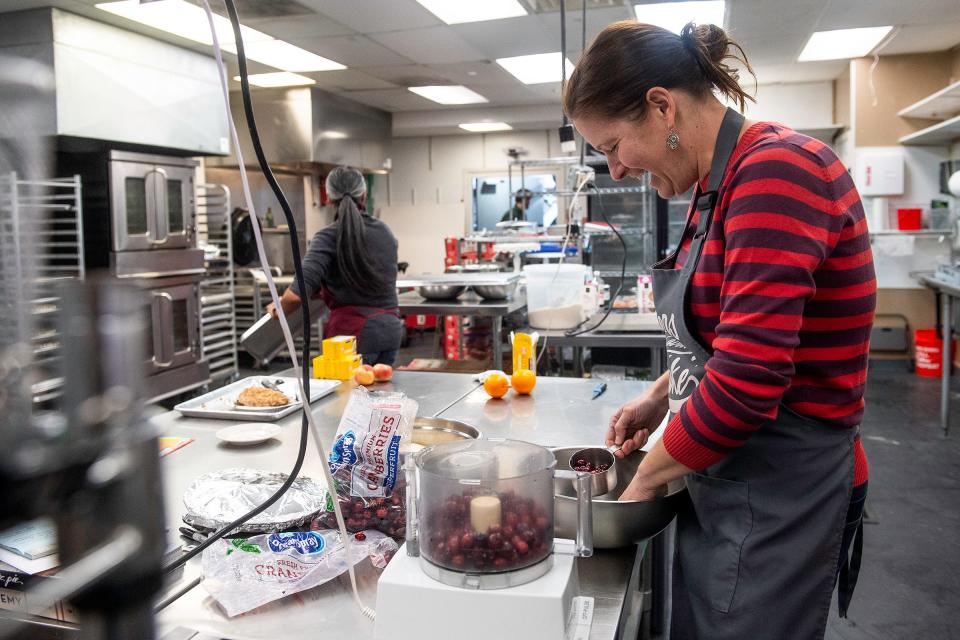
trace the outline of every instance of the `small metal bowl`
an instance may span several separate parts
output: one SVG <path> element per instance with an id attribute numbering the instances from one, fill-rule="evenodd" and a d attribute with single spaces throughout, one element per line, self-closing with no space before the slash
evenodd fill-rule
<path id="1" fill-rule="evenodd" d="M 422 417 L 417 417 L 413 426 L 412 442 L 425 446 L 442 443 L 471 439 L 478 439 L 481 434 L 479 430 L 462 422 L 440 418 Z"/>
<path id="2" fill-rule="evenodd" d="M 499 300 L 509 298 L 516 289 L 517 283 L 512 281 L 511 283 L 494 285 L 475 285 L 471 288 L 481 297 L 490 300 Z"/>
<path id="3" fill-rule="evenodd" d="M 434 285 L 425 285 L 417 287 L 418 293 L 424 298 L 430 300 L 444 300 L 457 298 L 467 288 L 462 285 L 454 285 L 436 284 Z"/>
<path id="4" fill-rule="evenodd" d="M 667 495 L 647 502 L 633 501 L 619 502 L 618 498 L 630 483 L 645 453 L 640 450 L 616 461 L 619 472 L 617 484 L 608 494 L 592 499 L 594 548 L 616 548 L 632 545 L 655 536 L 673 520 L 687 490 L 682 479 L 669 483 Z M 555 536 L 562 538 L 576 538 L 577 500 L 576 493 L 570 482 L 558 480 L 555 484 Z M 557 469 L 568 469 L 571 456 L 585 446 L 552 449 L 557 461 Z"/>

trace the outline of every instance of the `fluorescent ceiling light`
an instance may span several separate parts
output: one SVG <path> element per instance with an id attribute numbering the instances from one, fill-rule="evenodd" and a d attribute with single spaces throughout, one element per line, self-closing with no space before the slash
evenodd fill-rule
<path id="1" fill-rule="evenodd" d="M 344 65 L 328 59 L 281 40 L 273 40 L 249 43 L 244 40 L 245 54 L 248 60 L 253 60 L 282 70 L 294 72 L 306 72 L 336 70 L 346 69 Z M 235 44 L 223 45 L 223 49 L 235 54 L 237 53 Z"/>
<path id="2" fill-rule="evenodd" d="M 268 88 L 274 87 L 298 86 L 315 84 L 315 80 L 308 77 L 288 72 L 272 72 L 274 73 L 252 74 L 247 76 L 250 84 L 255 86 Z M 240 81 L 240 76 L 235 76 L 233 80 Z"/>
<path id="3" fill-rule="evenodd" d="M 634 9 L 638 21 L 662 27 L 678 35 L 687 23 L 723 25 L 725 4 L 723 0 L 700 1 L 668 2 L 653 4 L 635 4 Z"/>
<path id="4" fill-rule="evenodd" d="M 459 128 L 472 132 L 490 132 L 512 130 L 512 126 L 504 122 L 478 122 L 476 123 L 465 123 L 459 124 Z"/>
<path id="5" fill-rule="evenodd" d="M 500 19 L 527 15 L 527 10 L 516 0 L 416 0 L 424 7 L 447 24 L 455 24 Z"/>
<path id="6" fill-rule="evenodd" d="M 813 33 L 800 55 L 797 61 L 812 61 L 857 58 L 868 55 L 886 36 L 892 28 L 891 26 L 857 28 L 823 31 Z"/>
<path id="7" fill-rule="evenodd" d="M 560 62 L 560 51 L 555 53 L 537 54 L 496 59 L 496 62 L 519 80 L 525 84 L 534 84 L 561 81 L 562 77 Z M 567 78 L 569 78 L 575 67 L 567 58 L 565 61 Z"/>
<path id="8" fill-rule="evenodd" d="M 328 130 L 326 131 L 321 131 L 319 135 L 320 139 L 339 140 L 346 139 L 350 136 L 347 133 L 339 131 L 333 130 Z"/>
<path id="9" fill-rule="evenodd" d="M 439 86 L 424 86 L 408 87 L 408 90 L 423 97 L 440 104 L 466 104 L 485 103 L 489 101 L 483 96 L 461 85 L 457 85 L 447 86 L 441 85 Z"/>
<path id="10" fill-rule="evenodd" d="M 142 4 L 137 0 L 125 0 L 117 2 L 100 3 L 95 6 L 110 13 L 205 45 L 213 44 L 205 11 L 198 6 L 184 0 L 160 0 Z M 241 32 L 247 58 L 286 71 L 321 71 L 346 69 L 343 65 L 241 24 Z M 223 50 L 236 54 L 235 40 L 230 20 L 214 13 L 213 19 L 218 39 Z"/>
<path id="11" fill-rule="evenodd" d="M 208 45 L 213 45 L 206 13 L 201 7 L 184 0 L 163 0 L 141 4 L 138 0 L 124 0 L 117 2 L 107 2 L 95 4 L 97 8 L 145 25 L 160 30 L 197 42 Z M 227 18 L 214 14 L 213 18 L 217 36 L 221 46 L 235 42 L 231 24 Z M 248 27 L 241 25 L 241 33 L 245 45 L 259 41 L 272 40 L 272 36 Z"/>

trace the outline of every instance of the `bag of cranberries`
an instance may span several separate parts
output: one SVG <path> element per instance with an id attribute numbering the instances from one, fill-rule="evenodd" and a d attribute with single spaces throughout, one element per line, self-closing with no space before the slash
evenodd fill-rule
<path id="1" fill-rule="evenodd" d="M 353 532 L 374 529 L 398 538 L 404 538 L 406 531 L 405 485 L 400 452 L 401 443 L 410 441 L 419 403 L 400 392 L 370 392 L 360 386 L 352 394 L 339 424 L 335 440 L 330 452 L 329 467 L 336 484 L 336 496 L 327 495 L 326 509 L 317 515 L 312 525 L 317 528 L 337 528 L 332 499 L 339 501 L 348 531 Z"/>

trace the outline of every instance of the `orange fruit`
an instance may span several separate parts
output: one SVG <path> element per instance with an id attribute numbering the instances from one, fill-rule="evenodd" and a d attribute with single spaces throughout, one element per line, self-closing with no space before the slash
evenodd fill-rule
<path id="1" fill-rule="evenodd" d="M 530 394 L 536 385 L 536 375 L 534 371 L 527 369 L 519 369 L 512 374 L 511 380 L 513 388 L 518 394 L 525 395 Z"/>
<path id="2" fill-rule="evenodd" d="M 486 377 L 483 385 L 486 392 L 493 398 L 501 398 L 509 391 L 510 385 L 508 378 L 503 373 L 492 373 Z"/>

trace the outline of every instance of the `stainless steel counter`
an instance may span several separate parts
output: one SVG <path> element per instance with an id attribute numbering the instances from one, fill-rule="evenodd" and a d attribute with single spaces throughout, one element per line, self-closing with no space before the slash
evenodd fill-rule
<path id="1" fill-rule="evenodd" d="M 954 318 L 952 314 L 955 300 L 960 298 L 960 288 L 931 276 L 924 276 L 920 278 L 921 283 L 937 292 L 941 307 L 941 325 L 943 329 L 942 333 L 941 354 L 947 354 L 951 353 L 950 347 L 952 340 Z M 942 366 L 941 381 L 941 405 L 940 422 L 945 436 L 949 434 L 950 408 L 950 378 L 953 366 Z"/>
<path id="2" fill-rule="evenodd" d="M 625 401 L 639 393 L 649 383 L 611 382 L 603 397 L 589 400 L 595 381 L 541 377 L 532 397 L 510 396 L 505 400 L 489 400 L 468 374 L 397 372 L 393 384 L 421 402 L 421 414 L 463 419 L 477 426 L 487 435 L 520 438 L 548 446 L 600 442 L 609 416 Z M 268 606 L 254 614 L 228 619 L 202 587 L 194 588 L 169 605 L 158 616 L 158 638 L 177 627 L 192 628 L 221 637 L 273 639 L 281 628 L 285 637 L 372 639 L 373 625 L 360 614 L 352 599 L 346 574 L 331 583 Z M 295 458 L 301 417 L 295 414 L 279 422 L 283 433 L 272 443 L 241 449 L 218 442 L 214 432 L 230 422 L 183 418 L 173 411 L 154 418 L 164 435 L 193 437 L 196 441 L 164 458 L 162 466 L 168 522 L 175 533 L 180 521 L 183 492 L 198 475 L 210 470 L 234 466 L 247 466 L 286 472 Z M 597 553 L 593 558 L 578 560 L 582 594 L 595 597 L 595 616 L 590 638 L 617 638 L 618 627 L 635 625 L 633 611 L 638 590 L 636 567 L 643 553 L 643 546 Z M 315 403 L 312 408 L 326 445 L 333 437 L 352 384 L 345 384 L 338 392 Z M 359 564 L 358 579 L 364 604 L 375 604 L 377 575 L 366 562 Z M 311 441 L 303 470 L 304 475 L 320 478 L 322 462 Z M 187 565 L 185 581 L 199 574 L 199 559 Z M 625 599 L 634 604 L 624 610 Z"/>
<path id="3" fill-rule="evenodd" d="M 494 368 L 500 368 L 502 360 L 502 317 L 526 308 L 526 296 L 518 290 L 511 298 L 504 300 L 486 300 L 471 292 L 462 295 L 458 298 L 450 300 L 428 300 L 413 291 L 398 295 L 400 315 L 478 316 L 492 318 L 493 360 Z"/>
<path id="4" fill-rule="evenodd" d="M 529 329 L 528 332 L 538 331 L 547 346 L 574 347 L 575 376 L 582 375 L 582 353 L 584 348 L 591 347 L 636 348 L 643 348 L 651 350 L 651 368 L 653 377 L 657 379 L 664 371 L 665 335 L 660 331 L 624 332 L 604 332 L 592 331 L 569 337 L 564 330 L 543 330 Z"/>

